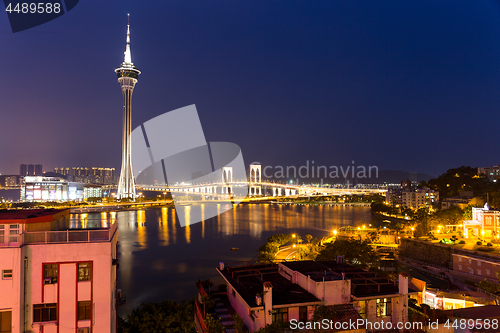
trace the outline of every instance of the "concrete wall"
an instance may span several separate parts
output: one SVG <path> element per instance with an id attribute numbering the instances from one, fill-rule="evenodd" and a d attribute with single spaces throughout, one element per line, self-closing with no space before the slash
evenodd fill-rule
<path id="1" fill-rule="evenodd" d="M 496 273 L 500 269 L 500 262 L 496 262 L 486 259 L 488 258 L 481 259 L 464 255 L 453 254 L 453 270 L 464 273 L 476 275 L 476 276 L 486 278 L 493 279 L 497 280 Z"/>
<path id="2" fill-rule="evenodd" d="M 29 265 L 27 276 L 30 282 L 27 293 L 29 328 L 37 331 L 40 325 L 32 323 L 33 313 L 33 304 L 57 302 L 59 314 L 58 333 L 75 332 L 76 327 L 88 327 L 93 326 L 93 332 L 116 332 L 115 292 L 116 288 L 116 266 L 112 265 L 112 258 L 116 258 L 116 243 L 117 237 L 115 236 L 112 242 L 92 243 L 73 243 L 42 245 L 30 245 L 25 247 Z M 43 263 L 57 263 L 59 267 L 58 271 L 59 277 L 57 283 L 44 285 L 43 276 Z M 77 321 L 77 301 L 91 301 L 92 313 L 91 320 Z M 92 262 L 92 281 L 77 281 L 78 267 L 77 262 Z M 44 325 L 44 333 L 53 329 L 57 325 Z"/>
<path id="3" fill-rule="evenodd" d="M 230 303 L 234 310 L 240 315 L 244 322 L 251 332 L 255 331 L 265 326 L 264 321 L 265 320 L 264 315 L 264 310 L 257 312 L 258 319 L 254 323 L 254 319 L 251 315 L 250 309 L 246 303 L 240 295 L 235 291 L 229 283 L 228 286 L 227 295 Z"/>
<path id="4" fill-rule="evenodd" d="M 6 247 L 7 248 L 0 248 L 0 275 L 3 270 L 12 270 L 13 274 L 12 279 L 2 279 L 2 274 L 0 277 L 0 312 L 5 311 L 12 311 L 12 333 L 17 333 L 24 332 L 23 322 L 24 318 L 21 309 L 22 307 L 24 286 L 22 282 L 23 280 L 23 257 L 21 248 L 14 247 L 10 248 Z"/>
<path id="5" fill-rule="evenodd" d="M 335 280 L 333 281 L 328 281 L 314 282 L 314 286 L 315 286 L 313 294 L 321 300 L 323 300 L 325 305 L 332 305 L 345 303 L 350 302 L 351 288 L 351 280 Z"/>
<path id="6" fill-rule="evenodd" d="M 401 243 L 399 247 L 399 254 L 400 256 L 427 262 L 431 264 L 438 265 L 447 268 L 448 266 L 448 262 L 452 261 L 452 254 L 454 253 L 454 249 L 448 246 L 439 246 L 428 242 L 405 239 L 401 239 Z"/>

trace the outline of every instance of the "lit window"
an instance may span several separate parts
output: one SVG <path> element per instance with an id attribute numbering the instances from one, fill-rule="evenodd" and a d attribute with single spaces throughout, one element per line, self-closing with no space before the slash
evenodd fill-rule
<path id="1" fill-rule="evenodd" d="M 79 301 L 78 304 L 78 320 L 86 320 L 91 319 L 91 314 L 90 316 L 91 308 L 91 302 L 89 301 Z"/>
<path id="2" fill-rule="evenodd" d="M 486 269 L 485 271 L 486 275 L 490 275 L 490 273 L 491 273 L 489 269 Z"/>
<path id="3" fill-rule="evenodd" d="M 91 264 L 89 263 L 79 263 L 78 266 L 78 281 L 90 281 L 91 269 Z"/>
<path id="4" fill-rule="evenodd" d="M 377 299 L 377 317 L 381 317 L 390 316 L 391 314 L 391 299 L 385 298 L 383 299 Z"/>
<path id="5" fill-rule="evenodd" d="M 477 275 L 481 275 L 481 270 L 477 270 L 476 273 Z"/>
<path id="6" fill-rule="evenodd" d="M 460 270 L 462 270 L 462 265 L 458 265 L 458 270 L 462 271 Z"/>
<path id="7" fill-rule="evenodd" d="M 12 270 L 2 270 L 2 279 L 6 280 L 7 279 L 12 279 L 13 273 L 12 275 Z"/>
<path id="8" fill-rule="evenodd" d="M 5 229 L 5 225 L 1 224 L 0 225 L 0 244 L 6 243 L 5 242 L 4 237 Z"/>
<path id="9" fill-rule="evenodd" d="M 364 319 L 366 319 L 366 301 L 360 301 L 358 304 L 359 308 L 358 312 L 360 316 Z"/>
<path id="10" fill-rule="evenodd" d="M 57 319 L 57 304 L 55 303 L 48 303 L 46 304 L 34 304 L 33 307 L 33 322 L 41 322 L 56 321 Z"/>
<path id="11" fill-rule="evenodd" d="M 58 265 L 56 264 L 48 264 L 44 265 L 44 284 L 52 284 L 57 283 L 58 267 Z"/>
<path id="12" fill-rule="evenodd" d="M 481 266 L 481 262 L 479 261 L 477 261 L 477 266 Z"/>

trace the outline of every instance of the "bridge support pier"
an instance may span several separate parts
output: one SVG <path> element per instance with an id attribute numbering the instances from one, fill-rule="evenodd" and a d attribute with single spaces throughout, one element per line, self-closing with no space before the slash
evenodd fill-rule
<path id="1" fill-rule="evenodd" d="M 261 186 L 250 186 L 249 192 L 250 196 L 253 196 L 262 195 L 262 190 Z"/>

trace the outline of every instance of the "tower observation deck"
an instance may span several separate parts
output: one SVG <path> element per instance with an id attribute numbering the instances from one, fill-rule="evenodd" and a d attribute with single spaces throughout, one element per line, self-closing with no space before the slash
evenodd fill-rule
<path id="1" fill-rule="evenodd" d="M 138 77 L 141 72 L 132 64 L 130 45 L 130 26 L 128 23 L 127 30 L 126 49 L 124 53 L 124 61 L 119 68 L 114 69 L 118 76 L 118 81 L 121 87 L 123 96 L 123 121 L 122 144 L 122 162 L 119 182 L 117 195 L 117 199 L 121 199 L 125 198 L 132 199 L 136 199 L 135 184 L 132 168 L 131 147 L 130 135 L 132 130 L 132 95 L 135 85 L 138 81 Z"/>

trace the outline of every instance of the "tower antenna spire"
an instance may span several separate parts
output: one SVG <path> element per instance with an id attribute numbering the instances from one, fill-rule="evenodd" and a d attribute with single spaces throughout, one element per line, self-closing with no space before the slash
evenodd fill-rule
<path id="1" fill-rule="evenodd" d="M 124 53 L 124 63 L 127 64 L 134 66 L 133 65 L 131 58 L 130 39 L 130 27 L 129 20 L 130 16 L 131 15 L 127 14 L 128 18 L 127 31 L 126 45 L 126 49 Z"/>

